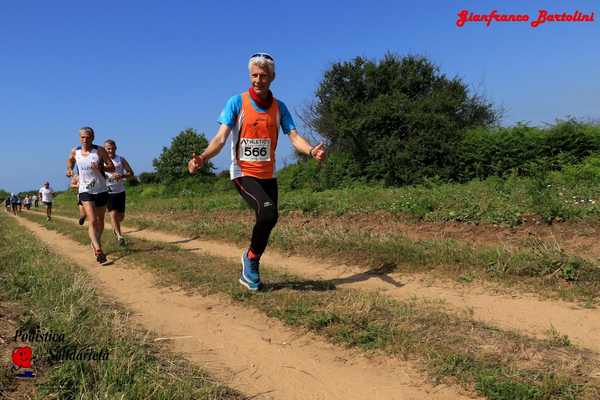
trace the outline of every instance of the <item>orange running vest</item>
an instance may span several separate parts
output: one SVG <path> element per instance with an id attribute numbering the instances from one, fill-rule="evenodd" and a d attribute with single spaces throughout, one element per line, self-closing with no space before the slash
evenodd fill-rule
<path id="1" fill-rule="evenodd" d="M 241 171 L 241 176 L 250 176 L 262 179 L 270 179 L 274 177 L 275 167 L 275 151 L 277 144 L 280 118 L 278 101 L 274 98 L 271 107 L 264 112 L 259 112 L 252 106 L 250 94 L 246 91 L 242 95 L 241 123 L 235 151 L 236 161 Z"/>

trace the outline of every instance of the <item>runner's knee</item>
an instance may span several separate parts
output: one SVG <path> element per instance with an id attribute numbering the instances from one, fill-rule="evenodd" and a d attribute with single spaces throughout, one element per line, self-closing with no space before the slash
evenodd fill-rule
<path id="1" fill-rule="evenodd" d="M 257 217 L 257 225 L 268 227 L 273 227 L 276 225 L 278 218 L 278 211 L 272 207 L 263 209 L 261 213 Z"/>

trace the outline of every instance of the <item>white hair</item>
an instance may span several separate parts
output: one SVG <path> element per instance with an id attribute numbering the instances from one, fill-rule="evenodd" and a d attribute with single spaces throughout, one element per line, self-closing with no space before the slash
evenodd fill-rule
<path id="1" fill-rule="evenodd" d="M 271 57 L 270 59 L 264 56 L 265 53 L 257 53 L 257 55 L 251 57 L 248 64 L 248 69 L 250 73 L 252 65 L 255 65 L 261 68 L 266 68 L 270 73 L 273 77 L 275 73 L 275 65 L 274 61 Z"/>

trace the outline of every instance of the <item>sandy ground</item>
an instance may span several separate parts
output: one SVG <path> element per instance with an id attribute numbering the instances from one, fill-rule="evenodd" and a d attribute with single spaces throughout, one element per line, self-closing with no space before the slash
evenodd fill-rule
<path id="1" fill-rule="evenodd" d="M 380 290 L 391 297 L 402 299 L 415 297 L 442 300 L 459 312 L 466 311 L 473 318 L 504 329 L 516 330 L 521 333 L 540 338 L 547 338 L 551 329 L 562 335 L 567 335 L 573 344 L 600 353 L 600 310 L 582 308 L 575 304 L 563 301 L 541 299 L 533 294 L 513 293 L 509 295 L 493 293 L 489 288 L 474 284 L 463 286 L 437 279 L 432 283 L 427 274 L 365 273 L 363 268 L 342 264 L 334 264 L 306 257 L 287 256 L 270 249 L 262 257 L 261 262 L 265 265 L 285 271 L 301 277 L 329 281 L 337 286 L 368 290 Z M 242 249 L 236 245 L 219 241 L 201 240 L 169 233 L 123 226 L 123 233 L 135 238 L 172 243 L 194 252 L 200 252 L 239 260 Z M 74 219 L 59 216 L 55 217 L 77 223 Z"/>
<path id="2" fill-rule="evenodd" d="M 170 343 L 171 348 L 210 372 L 220 381 L 257 399 L 440 399 L 471 399 L 457 388 L 441 385 L 433 387 L 427 383 L 411 363 L 385 357 L 367 358 L 360 353 L 328 344 L 320 337 L 290 329 L 256 311 L 235 305 L 228 299 L 220 296 L 205 297 L 186 294 L 178 288 L 157 288 L 154 275 L 121 260 L 105 267 L 97 265 L 90 249 L 64 236 L 22 218 L 17 221 L 31 231 L 53 251 L 81 266 L 95 281 L 101 294 L 117 301 L 133 312 L 132 320 Z M 231 247 L 221 244 L 219 248 L 221 255 L 232 256 Z M 164 235 L 163 240 L 176 241 L 174 237 Z M 139 232 L 148 240 L 150 232 Z M 269 259 L 268 263 L 276 263 L 278 259 Z"/>

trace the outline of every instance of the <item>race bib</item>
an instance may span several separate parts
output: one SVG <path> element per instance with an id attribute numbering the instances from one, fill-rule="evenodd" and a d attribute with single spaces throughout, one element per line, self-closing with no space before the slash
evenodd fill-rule
<path id="1" fill-rule="evenodd" d="M 84 182 L 84 186 L 87 190 L 91 190 L 95 187 L 97 182 L 96 179 L 97 178 L 92 178 L 91 180 Z"/>
<path id="2" fill-rule="evenodd" d="M 116 183 L 120 180 L 118 179 L 113 175 L 109 175 L 108 178 L 108 182 L 111 183 Z"/>
<path id="3" fill-rule="evenodd" d="M 245 138 L 240 140 L 239 155 L 240 161 L 247 161 L 256 162 L 271 161 L 270 157 L 271 139 L 269 138 L 263 139 L 259 139 Z"/>

